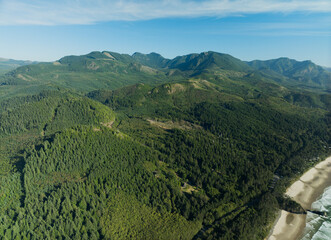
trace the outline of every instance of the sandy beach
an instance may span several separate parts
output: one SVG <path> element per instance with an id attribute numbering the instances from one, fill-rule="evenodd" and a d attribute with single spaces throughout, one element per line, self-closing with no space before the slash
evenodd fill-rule
<path id="1" fill-rule="evenodd" d="M 319 163 L 314 167 L 310 169 L 300 177 L 300 179 L 293 183 L 287 190 L 285 194 L 287 195 L 297 202 L 301 204 L 302 207 L 306 209 L 310 209 L 311 205 L 323 192 L 326 187 L 331 186 L 331 157 L 328 157 L 327 159 Z M 306 215 L 298 214 L 293 214 L 282 210 L 280 216 L 275 225 L 269 238 L 269 240 L 294 240 L 298 239 L 301 235 L 305 227 L 306 219 Z"/>

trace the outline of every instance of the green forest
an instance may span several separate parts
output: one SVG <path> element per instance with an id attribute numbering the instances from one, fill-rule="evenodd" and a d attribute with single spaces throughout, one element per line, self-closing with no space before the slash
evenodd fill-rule
<path id="1" fill-rule="evenodd" d="M 296 78 L 260 70 L 260 66 L 268 67 L 269 62 L 246 63 L 229 55 L 211 52 L 181 57 L 170 60 L 155 54 L 149 55 L 140 54 L 128 55 L 109 52 L 93 52 L 87 55 L 65 57 L 54 63 L 42 63 L 20 67 L 0 77 L 0 239 L 219 239 L 230 240 L 235 239 L 260 240 L 266 238 L 279 208 L 301 209 L 283 195 L 289 184 L 306 170 L 331 153 L 331 99 L 328 87 L 331 77 L 326 72 L 318 73 L 324 78 L 320 86 L 311 76 L 301 76 L 299 84 Z"/>

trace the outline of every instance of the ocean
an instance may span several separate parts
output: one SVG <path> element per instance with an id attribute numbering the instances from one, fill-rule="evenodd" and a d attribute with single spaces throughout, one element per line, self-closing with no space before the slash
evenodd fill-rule
<path id="1" fill-rule="evenodd" d="M 326 217 L 321 216 L 310 212 L 308 212 L 306 222 L 306 227 L 304 231 L 303 236 L 300 240 L 331 240 L 331 186 L 324 190 L 324 192 L 312 205 L 312 210 L 321 211 L 326 212 Z"/>

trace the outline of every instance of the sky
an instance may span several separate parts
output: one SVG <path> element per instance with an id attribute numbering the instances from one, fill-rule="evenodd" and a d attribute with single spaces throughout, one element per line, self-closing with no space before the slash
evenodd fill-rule
<path id="1" fill-rule="evenodd" d="M 242 60 L 271 59 L 282 57 L 287 57 L 298 60 L 311 60 L 319 65 L 331 67 L 331 0 L 325 0 L 209 0 L 99 0 L 0 0 L 0 57 L 23 60 L 46 61 L 54 61 L 68 55 L 82 55 L 94 51 L 111 51 L 130 54 L 137 52 L 145 53 L 156 52 L 167 58 L 172 58 L 181 55 L 206 51 L 214 51 L 229 54 Z"/>

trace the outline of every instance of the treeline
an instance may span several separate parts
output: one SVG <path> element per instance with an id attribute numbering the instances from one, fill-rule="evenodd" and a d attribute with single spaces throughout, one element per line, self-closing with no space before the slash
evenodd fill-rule
<path id="1" fill-rule="evenodd" d="M 95 101 L 82 97 L 67 93 L 55 92 L 51 91 L 47 91 L 40 94 L 31 96 L 14 98 L 0 103 L 2 108 L 0 112 L 0 135 L 4 135 L 15 134 L 35 130 L 42 132 L 43 135 L 52 133 L 79 124 L 93 124 L 106 123 L 114 120 L 114 115 L 110 109 Z"/>

